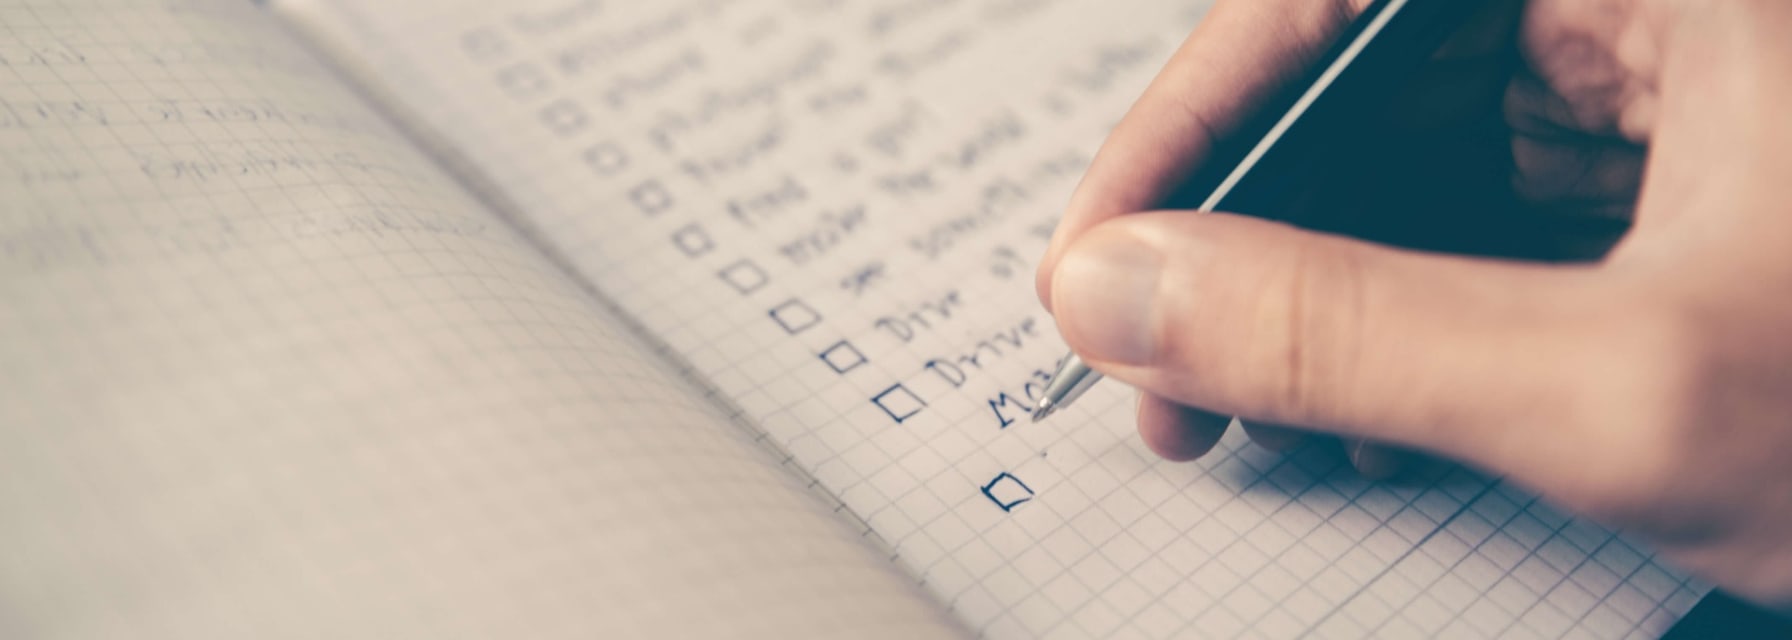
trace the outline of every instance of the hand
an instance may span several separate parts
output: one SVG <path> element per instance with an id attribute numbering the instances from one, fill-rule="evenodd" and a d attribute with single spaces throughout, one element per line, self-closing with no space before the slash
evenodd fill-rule
<path id="1" fill-rule="evenodd" d="M 1386 119 L 1373 169 L 1311 188 L 1370 183 L 1347 201 L 1380 222 L 1359 241 L 1235 215 L 1145 211 L 1198 164 L 1211 145 L 1322 48 L 1365 0 L 1221 0 L 1106 141 L 1075 194 L 1039 271 L 1038 290 L 1071 347 L 1094 368 L 1143 390 L 1138 420 L 1144 441 L 1166 458 L 1191 459 L 1207 452 L 1236 414 L 1259 443 L 1283 446 L 1307 429 L 1340 435 L 1364 471 L 1386 473 L 1390 460 L 1368 441 L 1450 457 L 1505 475 L 1558 503 L 1642 535 L 1678 564 L 1746 597 L 1792 611 L 1792 116 L 1792 3 L 1774 0 L 1539 0 L 1489 3 L 1485 14 L 1445 47 Z M 1592 262 L 1516 262 L 1485 255 L 1597 260 Z M 1604 249 L 1626 222 L 1630 229 L 1607 254 Z"/>

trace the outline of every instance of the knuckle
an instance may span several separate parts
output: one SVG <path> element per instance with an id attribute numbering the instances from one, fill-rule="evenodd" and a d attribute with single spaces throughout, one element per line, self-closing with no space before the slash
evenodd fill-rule
<path id="1" fill-rule="evenodd" d="M 1349 419 L 1349 394 L 1340 392 L 1344 382 L 1349 379 L 1355 358 L 1348 352 L 1357 344 L 1364 318 L 1362 265 L 1345 252 L 1323 252 L 1308 242 L 1289 245 L 1290 259 L 1276 262 L 1285 266 L 1282 273 L 1273 274 L 1259 301 L 1255 364 L 1263 388 L 1274 389 L 1278 417 L 1291 423 L 1315 425 L 1341 424 Z"/>

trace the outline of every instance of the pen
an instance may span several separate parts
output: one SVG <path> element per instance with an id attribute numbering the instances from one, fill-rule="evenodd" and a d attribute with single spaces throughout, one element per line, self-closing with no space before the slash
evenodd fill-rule
<path id="1" fill-rule="evenodd" d="M 1337 150 L 1353 142 L 1361 127 L 1354 126 L 1431 56 L 1446 38 L 1483 3 L 1472 0 L 1375 0 L 1345 30 L 1331 48 L 1312 65 L 1304 81 L 1296 83 L 1273 98 L 1236 132 L 1216 147 L 1197 172 L 1164 202 L 1167 209 L 1186 208 L 1188 202 L 1198 202 L 1197 212 L 1221 210 L 1297 224 L 1296 190 L 1288 188 L 1325 158 L 1327 150 Z M 1035 423 L 1071 404 L 1102 377 L 1071 352 L 1060 362 L 1031 417 Z M 1198 201 L 1186 196 L 1204 194 Z"/>

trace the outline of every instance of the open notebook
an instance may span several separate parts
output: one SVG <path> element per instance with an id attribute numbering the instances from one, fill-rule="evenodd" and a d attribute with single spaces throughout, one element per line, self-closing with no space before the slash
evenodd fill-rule
<path id="1" fill-rule="evenodd" d="M 1128 392 L 1111 384 L 1044 425 L 1022 421 L 1062 346 L 1028 282 L 1057 210 L 1103 134 L 1204 9 L 1197 2 L 1064 0 L 296 0 L 258 7 L 244 0 L 0 0 L 0 635 L 11 638 L 410 637 L 1155 637 L 1655 636 L 1704 591 L 1610 531 L 1563 515 L 1499 481 L 1448 469 L 1413 487 L 1364 483 L 1322 448 L 1274 456 L 1231 437 L 1194 465 L 1156 461 L 1132 436 Z"/>

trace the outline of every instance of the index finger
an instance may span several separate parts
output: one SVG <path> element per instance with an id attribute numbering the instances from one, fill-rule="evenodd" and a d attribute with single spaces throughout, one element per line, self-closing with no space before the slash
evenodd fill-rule
<path id="1" fill-rule="evenodd" d="M 1050 310 L 1050 276 L 1063 250 L 1074 238 L 1097 223 L 1119 215 L 1151 209 L 1208 155 L 1217 137 L 1239 126 L 1253 107 L 1262 102 L 1301 72 L 1370 0 L 1225 0 L 1217 2 L 1107 138 L 1072 196 L 1035 276 L 1039 300 Z"/>

